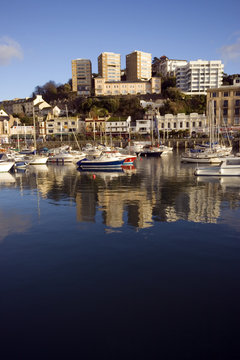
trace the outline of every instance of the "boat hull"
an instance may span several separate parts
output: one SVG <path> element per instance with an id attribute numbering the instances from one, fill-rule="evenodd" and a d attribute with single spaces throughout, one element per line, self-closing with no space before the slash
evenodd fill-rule
<path id="1" fill-rule="evenodd" d="M 143 152 L 139 152 L 137 155 L 137 156 L 144 157 L 160 157 L 162 155 L 163 151 L 155 152 L 142 151 Z"/>
<path id="2" fill-rule="evenodd" d="M 0 162 L 0 172 L 7 172 L 11 170 L 14 165 L 14 162 L 2 161 L 4 162 Z"/>
<path id="3" fill-rule="evenodd" d="M 106 161 L 87 160 L 85 160 L 84 159 L 77 162 L 77 165 L 83 169 L 111 169 L 120 168 L 123 164 L 125 159 Z"/>

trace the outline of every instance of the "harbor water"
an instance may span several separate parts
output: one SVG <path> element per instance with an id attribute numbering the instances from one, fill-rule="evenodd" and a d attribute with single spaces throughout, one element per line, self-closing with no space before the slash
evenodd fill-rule
<path id="1" fill-rule="evenodd" d="M 194 176 L 195 164 L 182 164 L 178 152 L 157 158 L 138 158 L 134 168 L 129 167 L 119 172 L 79 171 L 74 164 L 64 165 L 30 166 L 25 172 L 0 173 L 0 297 L 1 359 L 50 359 L 54 358 L 79 359 L 239 359 L 240 247 L 240 178 L 198 178 Z"/>

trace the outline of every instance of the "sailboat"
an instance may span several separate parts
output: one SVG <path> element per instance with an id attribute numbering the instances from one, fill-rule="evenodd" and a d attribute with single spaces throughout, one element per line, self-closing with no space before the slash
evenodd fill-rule
<path id="1" fill-rule="evenodd" d="M 191 163 L 210 163 L 208 164 L 217 163 L 221 163 L 221 162 L 225 156 L 230 155 L 233 148 L 220 145 L 219 143 L 215 141 L 215 136 L 214 115 L 214 108 L 213 102 L 209 104 L 209 144 L 205 145 L 199 145 L 195 148 L 189 150 L 182 154 L 181 159 L 182 162 Z"/>

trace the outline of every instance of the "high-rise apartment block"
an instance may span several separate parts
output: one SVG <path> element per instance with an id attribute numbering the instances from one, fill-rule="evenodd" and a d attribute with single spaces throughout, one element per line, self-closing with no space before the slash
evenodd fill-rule
<path id="1" fill-rule="evenodd" d="M 114 81 L 120 81 L 121 79 L 121 65 L 120 54 L 117 54 L 109 52 L 103 52 L 105 53 L 101 53 L 98 57 L 98 72 L 99 76 L 103 78 L 107 81 L 113 82 Z"/>
<path id="2" fill-rule="evenodd" d="M 223 74 L 224 66 L 220 60 L 207 61 L 201 60 L 196 61 L 189 61 L 186 65 L 180 66 L 176 69 L 176 85 L 183 92 L 191 94 L 206 94 L 208 89 L 215 87 L 221 87 L 223 79 Z"/>
<path id="3" fill-rule="evenodd" d="M 125 56 L 127 57 L 126 58 L 126 75 L 127 81 L 148 81 L 151 79 L 152 75 L 152 61 L 151 63 L 152 56 L 150 53 L 146 53 L 141 51 L 135 51 Z"/>
<path id="4" fill-rule="evenodd" d="M 76 60 L 72 60 L 72 90 L 77 92 L 80 95 L 87 95 L 85 96 L 91 95 L 92 74 L 92 68 L 91 61 L 87 59 L 74 59 Z"/>

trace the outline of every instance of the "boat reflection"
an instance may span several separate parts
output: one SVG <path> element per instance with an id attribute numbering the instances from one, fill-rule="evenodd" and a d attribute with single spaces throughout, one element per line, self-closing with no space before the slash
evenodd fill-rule
<path id="1" fill-rule="evenodd" d="M 0 173 L 0 185 L 7 185 L 15 183 L 16 181 L 15 177 L 10 173 L 8 172 L 3 172 L 5 173 Z"/>

